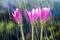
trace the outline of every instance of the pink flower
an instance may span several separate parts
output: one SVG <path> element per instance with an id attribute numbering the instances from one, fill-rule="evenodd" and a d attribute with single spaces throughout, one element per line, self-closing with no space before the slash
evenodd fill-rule
<path id="1" fill-rule="evenodd" d="M 37 9 L 32 9 L 32 11 L 30 11 L 26 10 L 26 15 L 29 21 L 31 22 L 35 22 L 37 20 L 38 16 L 38 15 L 41 11 L 40 8 L 35 8 Z M 39 12 L 39 13 L 38 14 L 38 12 Z"/>
<path id="2" fill-rule="evenodd" d="M 50 15 L 50 8 L 42 8 L 41 12 L 39 17 L 41 21 L 47 21 Z"/>
<path id="3" fill-rule="evenodd" d="M 22 21 L 22 14 L 21 9 L 20 11 L 17 7 L 15 11 L 14 12 L 13 14 L 12 12 L 13 17 L 17 23 L 21 23 Z"/>

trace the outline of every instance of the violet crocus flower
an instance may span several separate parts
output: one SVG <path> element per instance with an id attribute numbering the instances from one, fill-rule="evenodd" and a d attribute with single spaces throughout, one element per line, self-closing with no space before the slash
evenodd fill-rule
<path id="1" fill-rule="evenodd" d="M 20 11 L 17 7 L 16 9 L 12 15 L 13 15 L 13 17 L 20 27 L 20 31 L 22 36 L 22 40 L 25 40 L 24 35 L 22 24 L 22 14 L 21 9 Z"/>
<path id="2" fill-rule="evenodd" d="M 22 21 L 22 14 L 21 9 L 20 11 L 17 7 L 15 11 L 14 12 L 13 14 L 12 12 L 13 17 L 17 23 L 21 23 Z"/>
<path id="3" fill-rule="evenodd" d="M 37 9 L 32 9 L 32 11 L 30 11 L 26 10 L 26 15 L 29 21 L 31 22 L 35 22 L 37 19 L 39 15 L 38 14 L 41 13 L 41 9 L 39 8 L 35 8 Z M 40 13 L 38 13 L 38 12 L 39 12 Z"/>
<path id="4" fill-rule="evenodd" d="M 45 22 L 47 21 L 50 15 L 50 8 L 42 8 L 40 15 L 39 14 L 40 21 Z"/>
<path id="5" fill-rule="evenodd" d="M 40 40 L 44 40 L 42 39 L 43 33 L 43 28 L 50 15 L 50 8 L 42 8 L 41 13 L 37 14 L 39 15 L 40 22 L 41 24 L 40 28 L 41 26 L 41 30 L 40 33 L 41 31 L 40 36 Z"/>
<path id="6" fill-rule="evenodd" d="M 26 10 L 26 15 L 28 20 L 31 24 L 32 28 L 32 39 L 30 40 L 34 40 L 34 24 L 38 18 L 39 17 L 39 13 L 41 13 L 41 9 L 39 8 L 35 8 L 37 9 L 32 9 L 32 11 L 30 11 Z"/>

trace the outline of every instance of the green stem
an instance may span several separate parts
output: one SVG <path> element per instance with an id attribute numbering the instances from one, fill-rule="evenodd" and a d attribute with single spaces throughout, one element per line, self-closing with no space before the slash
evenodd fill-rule
<path id="1" fill-rule="evenodd" d="M 22 25 L 20 25 L 20 29 L 22 37 L 22 40 L 25 40 L 23 30 Z"/>
<path id="2" fill-rule="evenodd" d="M 32 40 L 34 40 L 34 26 L 32 24 Z"/>
<path id="3" fill-rule="evenodd" d="M 40 40 L 42 40 L 43 32 L 43 26 L 41 22 L 41 31 L 40 36 Z"/>

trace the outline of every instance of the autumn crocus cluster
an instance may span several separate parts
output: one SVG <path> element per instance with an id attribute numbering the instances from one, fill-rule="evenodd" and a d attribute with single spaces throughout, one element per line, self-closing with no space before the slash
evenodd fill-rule
<path id="1" fill-rule="evenodd" d="M 50 15 L 50 8 L 44 8 L 40 9 L 39 7 L 35 9 L 32 9 L 32 11 L 28 11 L 26 8 L 26 15 L 29 22 L 30 20 L 30 23 L 35 22 L 39 17 L 40 21 L 44 21 L 43 22 L 48 20 L 48 19 Z M 20 11 L 17 7 L 15 11 L 14 12 L 13 14 L 12 12 L 13 17 L 18 24 L 20 22 L 21 24 L 22 20 L 22 14 L 21 9 Z"/>
<path id="2" fill-rule="evenodd" d="M 35 23 L 39 17 L 41 24 L 46 22 L 48 19 L 50 15 L 50 8 L 42 8 L 41 10 L 39 6 L 38 8 L 34 9 L 33 7 L 32 11 L 28 11 L 26 8 L 26 16 L 28 20 L 31 24 L 32 28 L 32 40 L 34 40 L 34 27 Z M 20 9 L 19 11 L 18 7 L 14 12 L 13 14 L 12 12 L 13 17 L 18 24 L 22 24 L 22 13 Z M 41 31 L 40 40 L 42 40 L 42 37 L 43 25 L 41 25 Z M 24 37 L 23 33 L 22 29 L 23 30 L 21 25 L 21 32 L 22 36 L 22 40 L 24 40 Z"/>
<path id="3" fill-rule="evenodd" d="M 31 11 L 26 10 L 26 14 L 27 18 L 30 22 L 32 27 L 32 40 L 34 40 L 34 25 L 37 19 L 38 19 L 39 17 L 41 26 L 41 30 L 40 33 L 41 31 L 40 36 L 40 40 L 42 40 L 42 36 L 43 32 L 42 34 L 43 30 L 43 27 L 45 23 L 48 19 L 48 18 L 50 15 L 50 8 L 44 8 L 40 9 L 39 7 L 35 9 L 31 9 L 33 10 Z"/>
<path id="4" fill-rule="evenodd" d="M 30 22 L 35 22 L 39 17 L 40 21 L 45 22 L 47 21 L 50 15 L 50 8 L 44 8 L 40 9 L 39 7 L 35 9 L 31 9 L 33 10 L 31 11 L 26 10 L 26 15 L 28 19 Z"/>

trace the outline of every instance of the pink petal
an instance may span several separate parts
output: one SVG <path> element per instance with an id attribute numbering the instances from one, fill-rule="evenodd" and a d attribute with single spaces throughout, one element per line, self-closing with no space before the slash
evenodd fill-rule
<path id="1" fill-rule="evenodd" d="M 13 14 L 12 12 L 13 18 L 17 23 L 18 21 L 18 19 L 16 15 L 17 14 Z"/>
<path id="2" fill-rule="evenodd" d="M 37 8 L 33 11 L 35 11 L 33 17 L 33 21 L 36 21 L 38 18 L 39 16 L 38 13 L 39 15 L 38 11 L 39 13 L 38 8 Z"/>
<path id="3" fill-rule="evenodd" d="M 26 15 L 29 21 L 31 20 L 32 16 L 31 12 L 26 9 Z"/>

